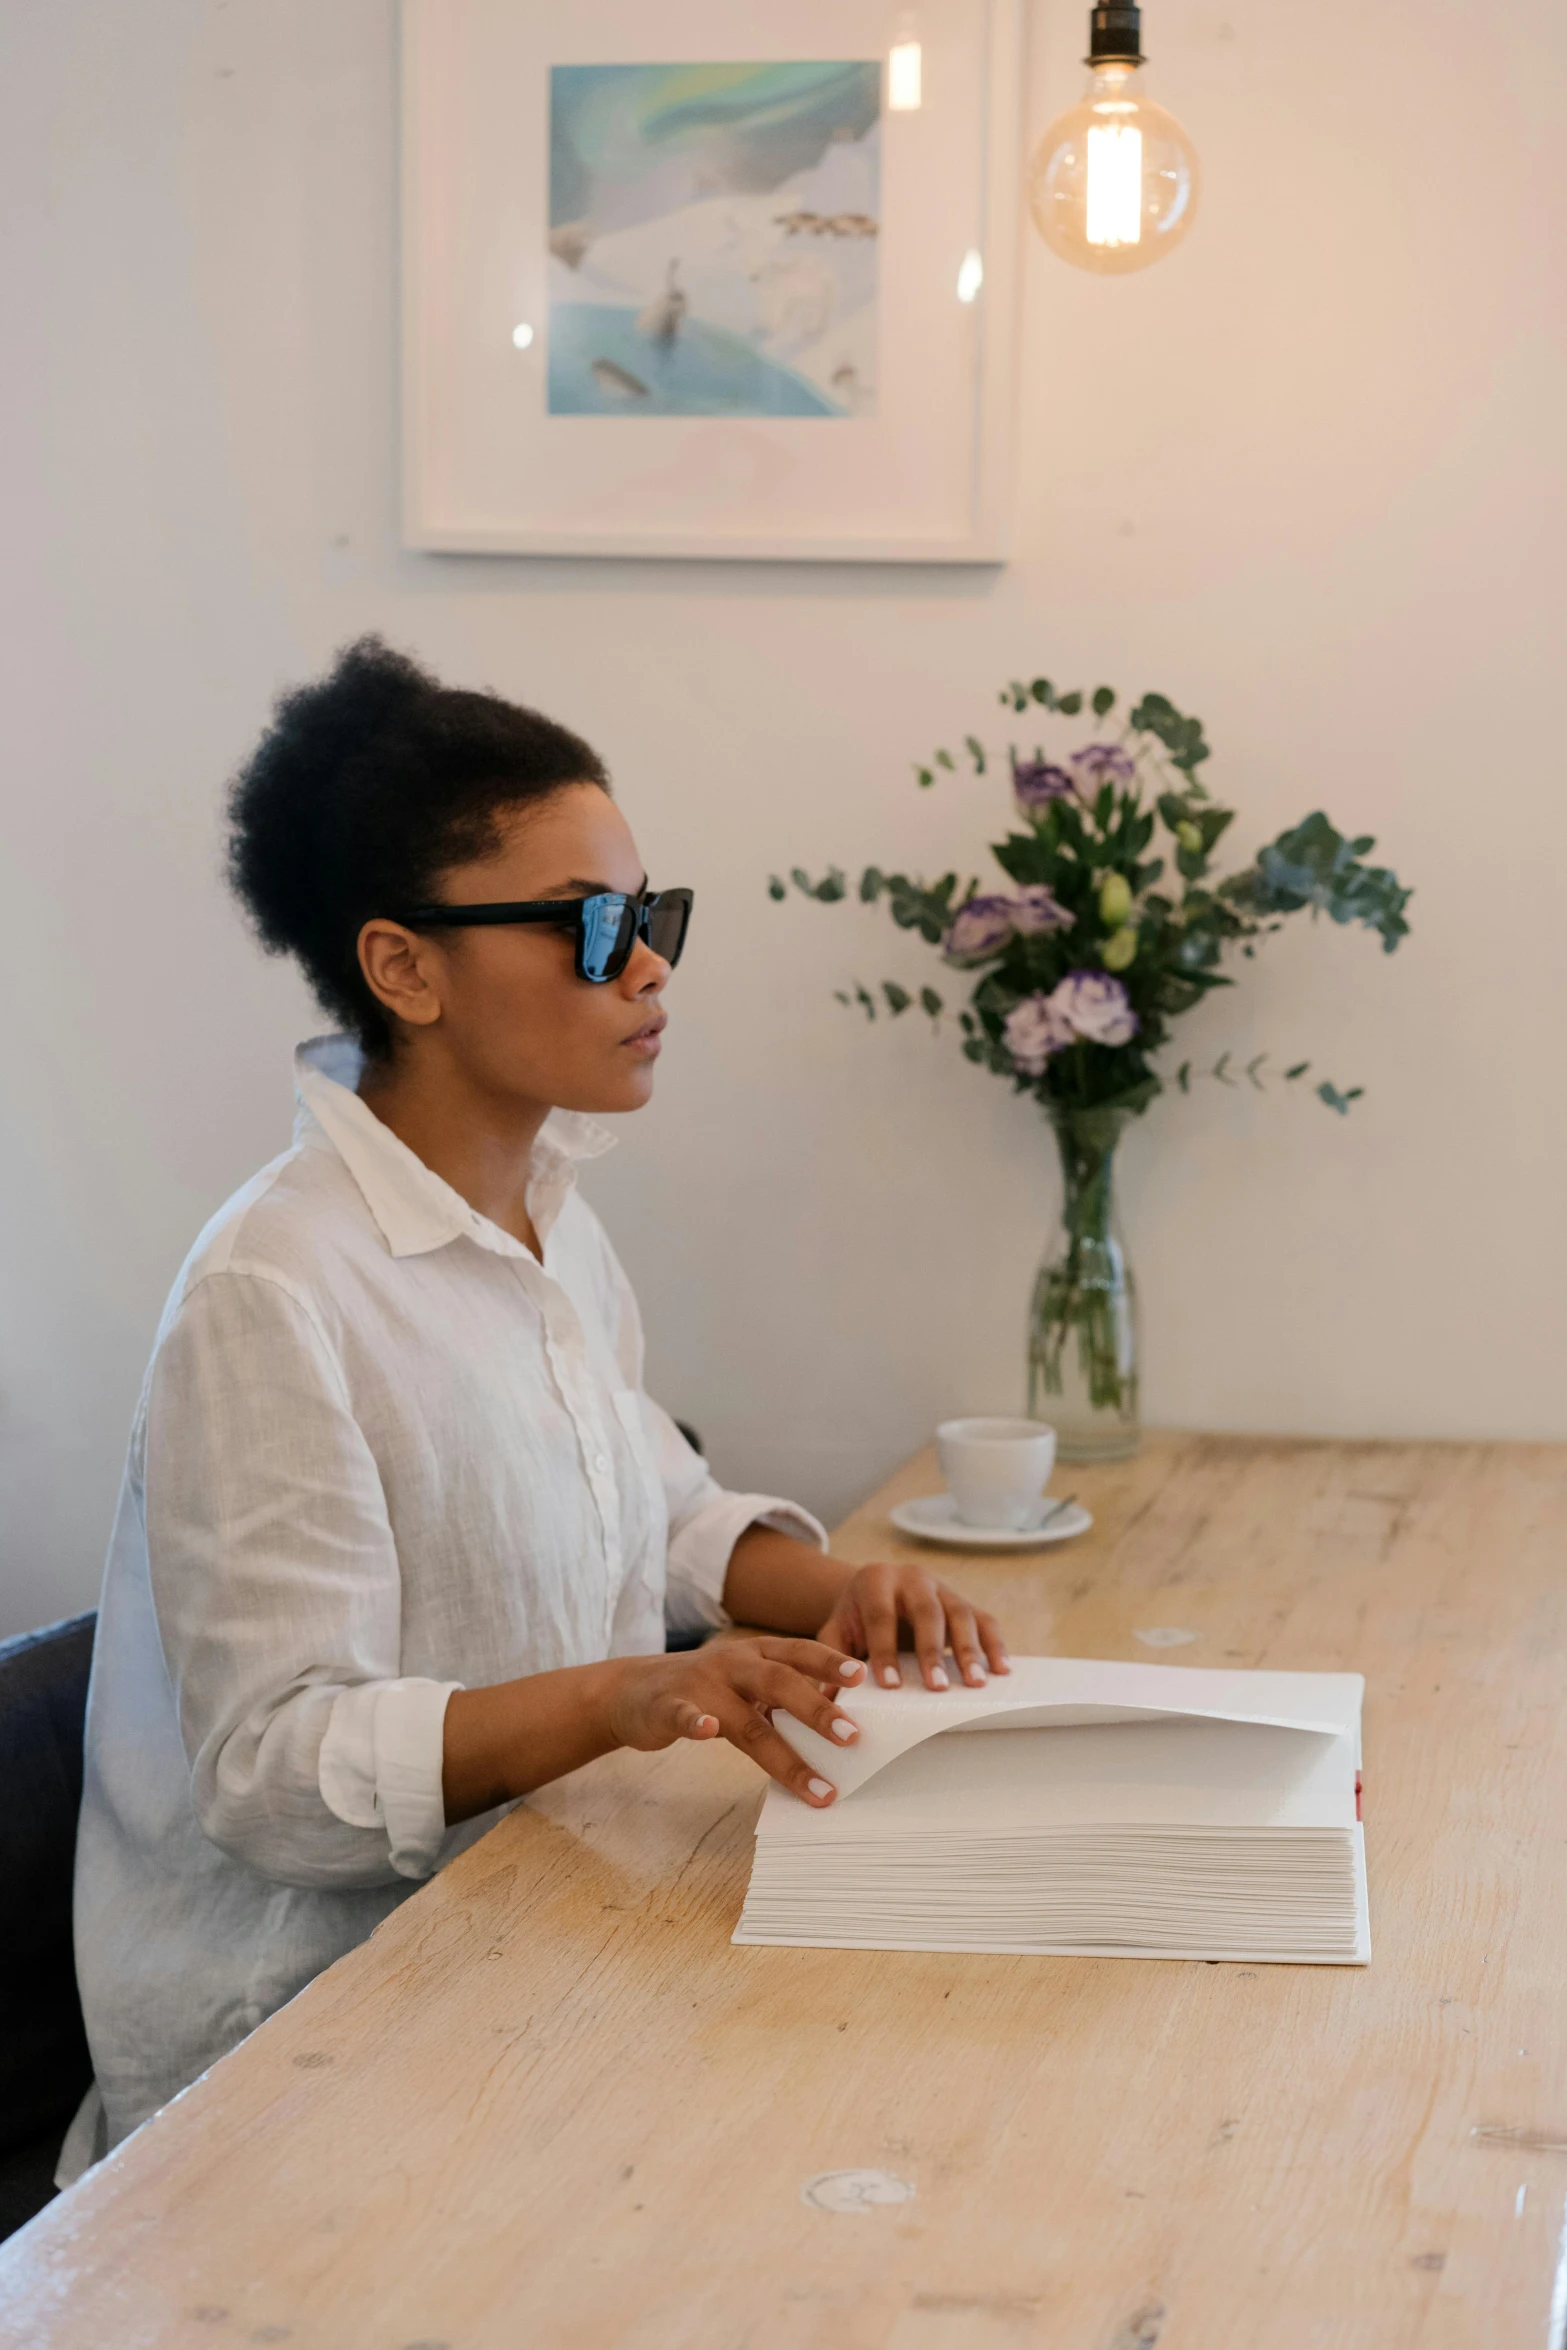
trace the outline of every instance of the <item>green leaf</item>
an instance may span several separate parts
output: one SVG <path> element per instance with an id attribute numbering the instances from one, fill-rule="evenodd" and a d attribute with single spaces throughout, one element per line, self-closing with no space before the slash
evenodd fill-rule
<path id="1" fill-rule="evenodd" d="M 1041 677 L 1033 680 L 1030 691 L 1035 702 L 1047 708 L 1055 707 L 1053 688 L 1049 679 Z"/>
<path id="2" fill-rule="evenodd" d="M 776 875 L 771 875 L 768 882 L 768 895 L 775 902 L 783 902 L 787 896 L 787 889 L 781 878 Z"/>
<path id="3" fill-rule="evenodd" d="M 1356 1088 L 1352 1094 L 1342 1093 L 1332 1082 L 1325 1081 L 1316 1088 L 1318 1098 L 1340 1115 L 1347 1115 L 1352 1099 L 1357 1098 L 1363 1089 Z"/>
<path id="4" fill-rule="evenodd" d="M 1008 877 L 1022 884 L 1051 883 L 1057 874 L 1059 860 L 1048 839 L 1036 833 L 1010 835 L 1000 843 L 992 844 L 992 853 Z"/>
<path id="5" fill-rule="evenodd" d="M 1285 1073 L 1285 1080 L 1292 1082 L 1297 1080 L 1308 1072 L 1311 1064 L 1307 1061 L 1302 1061 L 1288 1069 Z"/>
<path id="6" fill-rule="evenodd" d="M 892 1016 L 896 1017 L 908 1009 L 913 999 L 908 991 L 897 983 L 888 981 L 882 983 L 882 992 Z"/>
<path id="7" fill-rule="evenodd" d="M 931 767 L 916 764 L 915 772 L 918 785 L 922 788 L 930 788 L 934 783 L 935 777 Z"/>
<path id="8" fill-rule="evenodd" d="M 1145 694 L 1130 714 L 1130 724 L 1135 731 L 1157 733 L 1161 727 L 1178 718 L 1179 714 L 1165 696 L 1151 692 Z"/>
<path id="9" fill-rule="evenodd" d="M 1189 1060 L 1182 1063 L 1177 1073 L 1177 1082 L 1183 1094 L 1189 1094 L 1190 1086 L 1191 1064 Z"/>
<path id="10" fill-rule="evenodd" d="M 1220 1056 L 1211 1073 L 1220 1082 L 1233 1087 L 1235 1080 L 1227 1075 L 1228 1065 L 1232 1055 L 1227 1051 Z"/>
<path id="11" fill-rule="evenodd" d="M 1135 731 L 1152 734 L 1164 746 L 1172 765 L 1190 777 L 1193 769 L 1210 755 L 1199 720 L 1183 716 L 1165 696 L 1147 692 L 1131 712 L 1129 722 Z"/>
<path id="12" fill-rule="evenodd" d="M 814 894 L 813 886 L 807 873 L 801 868 L 796 867 L 791 870 L 790 878 L 797 889 L 809 896 Z"/>
<path id="13" fill-rule="evenodd" d="M 1054 705 L 1059 713 L 1069 716 L 1075 716 L 1082 710 L 1084 697 L 1080 690 L 1075 690 L 1065 695 L 1058 697 Z"/>
<path id="14" fill-rule="evenodd" d="M 934 1021 L 938 1021 L 944 1009 L 943 1000 L 937 991 L 928 985 L 921 988 L 919 999 L 922 1010 Z"/>
<path id="15" fill-rule="evenodd" d="M 1114 707 L 1116 696 L 1114 690 L 1104 685 L 1096 689 L 1092 697 L 1091 706 L 1094 714 L 1098 717 L 1103 717 Z"/>
<path id="16" fill-rule="evenodd" d="M 883 889 L 887 886 L 885 877 L 875 866 L 869 866 L 863 871 L 859 887 L 859 896 L 862 903 L 874 904 Z"/>
<path id="17" fill-rule="evenodd" d="M 955 763 L 950 753 L 944 749 L 939 749 L 934 755 L 935 765 L 949 772 L 955 771 Z"/>
<path id="18" fill-rule="evenodd" d="M 1357 843 L 1343 837 L 1320 810 L 1261 850 L 1254 866 L 1226 881 L 1223 892 L 1237 906 L 1254 915 L 1289 914 L 1310 906 L 1341 924 L 1357 922 L 1378 932 L 1386 952 L 1392 952 L 1410 929 L 1403 912 L 1412 894 L 1390 869 L 1367 866 L 1357 855 Z"/>
<path id="19" fill-rule="evenodd" d="M 868 1020 L 874 1021 L 876 1017 L 876 1006 L 873 998 L 862 983 L 856 982 L 853 993 L 855 1002 L 863 1009 Z"/>
<path id="20" fill-rule="evenodd" d="M 986 755 L 982 743 L 972 734 L 965 737 L 965 746 L 973 763 L 976 775 L 984 775 L 987 767 Z"/>
<path id="21" fill-rule="evenodd" d="M 1255 1089 L 1264 1090 L 1263 1081 L 1259 1073 L 1268 1056 L 1266 1052 L 1262 1052 L 1246 1065 L 1245 1074 Z"/>

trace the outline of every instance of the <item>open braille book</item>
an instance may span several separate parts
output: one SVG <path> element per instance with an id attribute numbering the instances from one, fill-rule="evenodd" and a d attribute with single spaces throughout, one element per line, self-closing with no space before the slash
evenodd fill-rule
<path id="1" fill-rule="evenodd" d="M 819 1812 L 772 1783 L 760 1808 L 753 1870 L 736 1943 L 1364 1965 L 1370 1956 L 1363 1834 L 1359 1821 L 1361 1676 L 1219 1670 L 1025 1656 L 980 1689 L 925 1690 L 909 1658 L 900 1689 L 862 1685 L 839 1698 L 862 1732 L 850 1749 L 828 1741 L 783 1713 L 772 1717 L 785 1739 L 840 1790 L 837 1803 Z"/>

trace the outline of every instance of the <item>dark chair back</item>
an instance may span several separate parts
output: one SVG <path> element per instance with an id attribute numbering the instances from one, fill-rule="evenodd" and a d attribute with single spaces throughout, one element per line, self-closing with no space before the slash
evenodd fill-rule
<path id="1" fill-rule="evenodd" d="M 92 2078 L 75 1977 L 72 1930 L 72 1883 L 83 1770 L 83 1733 L 95 1618 L 90 1612 L 0 1644 L 0 1877 L 7 1923 L 0 1941 L 0 2156 L 68 2123 Z"/>

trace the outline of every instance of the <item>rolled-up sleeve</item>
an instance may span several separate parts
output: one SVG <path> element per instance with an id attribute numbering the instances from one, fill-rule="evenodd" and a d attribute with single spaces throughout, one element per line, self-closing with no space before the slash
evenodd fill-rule
<path id="1" fill-rule="evenodd" d="M 175 1693 L 197 1819 L 209 1840 L 262 1875 L 294 1885 L 352 1888 L 426 1875 L 437 1865 L 446 1833 L 442 1792 L 442 1719 L 454 1684 L 400 1673 L 401 1577 L 378 1468 L 350 1407 L 338 1363 L 308 1304 L 277 1276 L 226 1268 L 204 1277 L 182 1301 L 157 1350 L 149 1387 L 146 1502 L 149 1569 L 161 1643 Z"/>
<path id="2" fill-rule="evenodd" d="M 644 1397 L 646 1420 L 654 1442 L 665 1492 L 669 1529 L 666 1574 L 665 1619 L 670 1632 L 683 1633 L 722 1628 L 731 1621 L 722 1603 L 730 1557 L 740 1536 L 752 1525 L 764 1524 L 818 1549 L 827 1549 L 827 1535 L 819 1520 L 797 1505 L 776 1496 L 729 1492 L 714 1480 L 705 1461 L 687 1441 L 672 1419 L 650 1398 Z"/>

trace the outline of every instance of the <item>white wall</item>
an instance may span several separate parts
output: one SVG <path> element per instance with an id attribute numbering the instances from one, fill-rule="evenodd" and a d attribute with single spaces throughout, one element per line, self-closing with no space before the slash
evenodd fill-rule
<path id="1" fill-rule="evenodd" d="M 1236 994 L 1187 1023 L 1192 1044 L 1310 1055 L 1368 1097 L 1344 1124 L 1310 1100 L 1207 1091 L 1158 1105 L 1126 1149 L 1125 1215 L 1145 1294 L 1150 1415 L 1216 1429 L 1567 1438 L 1562 1047 L 1567 809 L 1556 682 L 1562 607 L 1566 22 L 1556 0 L 1518 0 L 1504 46 L 1485 0 L 1150 0 L 1157 76 L 1202 149 L 1207 204 L 1185 249 L 1147 277 L 1099 284 L 1030 247 L 1025 268 L 1018 560 L 998 574 L 417 559 L 398 550 L 395 504 L 394 38 L 390 0 L 18 0 L 5 12 L 0 141 L 6 262 L 3 814 L 5 1075 L 0 1104 L 0 1630 L 92 1600 L 131 1406 L 162 1296 L 199 1223 L 288 1133 L 288 1045 L 314 1022 L 298 984 L 250 947 L 219 884 L 219 792 L 278 688 L 372 625 L 451 675 L 537 700 L 605 747 L 656 876 L 695 883 L 702 907 L 655 1103 L 592 1183 L 643 1294 L 658 1389 L 704 1428 L 721 1473 L 840 1509 L 948 1411 L 1018 1402 L 1022 1304 L 1056 1199 L 1049 1140 L 1036 1115 L 915 1025 L 870 1033 L 829 999 L 845 975 L 920 974 L 919 950 L 855 908 L 770 907 L 763 877 L 782 862 L 969 860 L 1005 810 L 971 782 L 917 795 L 910 759 L 994 717 L 995 683 L 1013 671 L 1161 689 L 1205 717 L 1244 848 L 1315 805 L 1370 831 L 1417 892 L 1412 942 L 1390 961 L 1363 935 L 1289 936 Z M 1050 1 L 1034 24 L 1033 130 L 1077 88 L 1083 9 Z"/>

